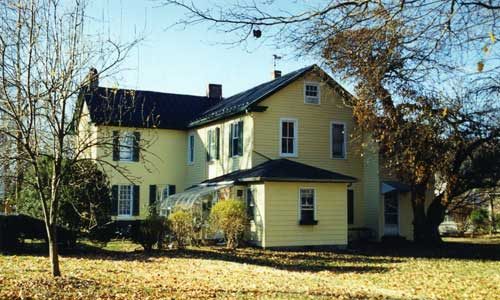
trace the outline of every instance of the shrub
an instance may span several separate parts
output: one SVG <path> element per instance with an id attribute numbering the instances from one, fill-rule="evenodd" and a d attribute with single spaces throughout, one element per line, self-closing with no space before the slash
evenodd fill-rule
<path id="1" fill-rule="evenodd" d="M 487 225 L 489 221 L 489 215 L 487 210 L 483 209 L 477 209 L 473 211 L 472 212 L 470 216 L 470 220 L 473 226 L 473 234 L 477 231 L 485 230 Z"/>
<path id="2" fill-rule="evenodd" d="M 162 236 L 165 230 L 165 223 L 163 218 L 155 214 L 150 214 L 147 219 L 143 220 L 139 222 L 138 226 L 132 226 L 132 232 L 131 236 L 133 241 L 140 244 L 146 252 L 152 251 L 154 245 L 159 245 L 159 249 L 161 244 Z"/>
<path id="3" fill-rule="evenodd" d="M 109 183 L 107 176 L 99 168 L 94 162 L 88 161 L 82 161 L 73 165 L 68 165 L 65 160 L 62 167 L 69 168 L 68 175 L 63 179 L 60 194 L 60 203 L 57 218 L 57 223 L 66 228 L 72 231 L 79 231 L 84 236 L 88 234 L 97 227 L 101 227 L 105 224 L 111 222 L 111 199 Z M 37 190 L 33 188 L 33 184 L 37 179 L 32 170 L 25 173 L 25 183 L 22 187 L 20 198 L 16 204 L 17 212 L 39 219 L 43 219 L 43 212 L 41 203 Z M 51 163 L 50 159 L 41 159 L 40 163 L 40 167 L 42 171 L 42 184 L 48 188 L 52 172 Z M 42 192 L 49 193 L 48 189 Z M 96 230 L 94 234 L 100 231 Z"/>
<path id="4" fill-rule="evenodd" d="M 236 200 L 225 200 L 219 202 L 212 207 L 210 218 L 210 225 L 213 231 L 222 231 L 227 242 L 227 248 L 234 249 L 239 246 L 248 223 L 244 202 Z"/>
<path id="5" fill-rule="evenodd" d="M 193 221 L 193 217 L 191 213 L 186 210 L 181 209 L 177 209 L 172 213 L 168 217 L 168 226 L 174 240 L 177 244 L 178 248 L 183 249 L 190 241 L 192 237 L 194 230 Z"/>
<path id="6" fill-rule="evenodd" d="M 25 215 L 11 215 L 7 216 L 0 216 L 0 251 L 15 251 L 20 246 L 22 239 L 40 239 L 47 240 L 45 225 L 44 221 Z M 58 244 L 63 248 L 70 247 L 74 247 L 76 243 L 76 232 L 72 231 L 60 226 L 57 227 Z"/>

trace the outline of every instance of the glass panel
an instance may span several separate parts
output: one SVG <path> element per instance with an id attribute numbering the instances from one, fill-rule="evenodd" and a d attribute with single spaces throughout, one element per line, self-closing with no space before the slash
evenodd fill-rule
<path id="1" fill-rule="evenodd" d="M 384 197 L 384 216 L 385 224 L 396 225 L 398 224 L 398 196 L 397 192 L 389 192 L 391 193 L 386 193 Z"/>
<path id="2" fill-rule="evenodd" d="M 282 137 L 287 137 L 288 135 L 288 122 L 282 122 Z"/>
<path id="3" fill-rule="evenodd" d="M 332 156 L 335 157 L 342 158 L 345 156 L 344 145 L 345 140 L 344 133 L 344 125 L 342 124 L 332 124 Z"/>
<path id="4" fill-rule="evenodd" d="M 121 138 L 120 137 L 119 154 L 120 160 L 121 160 L 125 161 L 132 160 L 133 152 L 134 137 L 132 134 L 128 133 Z"/>
<path id="5" fill-rule="evenodd" d="M 131 215 L 132 190 L 132 186 L 119 186 L 118 205 L 118 215 Z"/>

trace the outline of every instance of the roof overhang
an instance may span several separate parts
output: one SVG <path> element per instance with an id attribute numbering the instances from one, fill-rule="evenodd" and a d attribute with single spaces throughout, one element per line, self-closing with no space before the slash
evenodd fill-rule
<path id="1" fill-rule="evenodd" d="M 410 187 L 407 185 L 401 182 L 393 181 L 383 181 L 381 187 L 381 193 L 383 194 L 391 192 L 397 191 L 401 193 L 405 193 L 410 191 Z"/>
<path id="2" fill-rule="evenodd" d="M 300 178 L 287 178 L 267 177 L 249 177 L 245 178 L 241 178 L 236 181 L 245 183 L 254 182 L 307 182 L 330 183 L 352 183 L 357 182 L 357 179 L 345 179 L 347 180 L 334 179 L 328 180 L 330 179 L 322 179 Z"/>

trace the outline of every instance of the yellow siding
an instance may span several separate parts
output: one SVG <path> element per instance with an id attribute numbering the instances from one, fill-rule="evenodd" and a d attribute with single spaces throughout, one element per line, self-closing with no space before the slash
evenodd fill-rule
<path id="1" fill-rule="evenodd" d="M 353 184 L 354 196 L 354 223 L 352 227 L 364 226 L 364 193 L 363 182 L 364 178 L 362 150 L 361 145 L 362 140 L 353 120 L 352 109 L 346 106 L 341 98 L 327 83 L 321 82 L 321 105 L 304 104 L 304 82 L 320 80 L 311 73 L 306 78 L 297 80 L 259 104 L 268 107 L 267 111 L 260 113 L 254 113 L 254 129 L 255 133 L 254 144 L 253 165 L 266 161 L 265 156 L 275 159 L 280 158 L 279 150 L 280 124 L 280 118 L 293 118 L 298 120 L 298 156 L 289 159 L 317 167 L 355 177 L 360 181 Z M 331 159 L 330 126 L 332 121 L 345 123 L 348 137 L 347 154 L 347 159 Z"/>
<path id="2" fill-rule="evenodd" d="M 112 160 L 112 151 L 111 147 L 99 147 L 97 150 L 97 159 L 107 162 L 110 165 L 103 165 L 112 185 L 124 185 L 131 184 L 140 185 L 140 218 L 146 217 L 148 213 L 149 195 L 149 185 L 162 185 L 169 184 L 176 185 L 177 191 L 183 191 L 186 187 L 185 179 L 186 175 L 186 170 L 185 166 L 187 157 L 186 132 L 178 130 L 150 129 L 117 127 L 104 126 L 98 128 L 99 140 L 110 139 L 114 130 L 122 132 L 141 132 L 141 147 L 146 149 L 141 151 L 139 162 L 118 162 Z"/>
<path id="3" fill-rule="evenodd" d="M 253 129 L 254 124 L 253 119 L 250 115 L 245 115 L 215 123 L 189 131 L 195 135 L 195 164 L 187 166 L 187 185 L 189 186 L 197 184 L 207 179 L 223 175 L 239 169 L 248 169 L 252 167 Z M 243 155 L 240 157 L 229 157 L 229 134 L 231 124 L 242 120 L 244 125 L 243 134 Z M 207 162 L 208 130 L 220 127 L 220 159 L 211 162 Z M 187 158 L 183 161 L 187 161 Z"/>
<path id="4" fill-rule="evenodd" d="M 84 103 L 80 116 L 77 128 L 77 134 L 75 144 L 75 151 L 81 152 L 83 157 L 87 158 L 91 158 L 95 159 L 97 154 L 97 147 L 93 146 L 97 143 L 97 128 L 92 125 L 88 108 L 88 106 Z"/>
<path id="5" fill-rule="evenodd" d="M 263 243 L 263 247 L 280 247 L 295 246 L 318 245 L 347 245 L 347 204 L 346 184 L 338 183 L 293 183 L 265 182 L 265 239 Z M 314 188 L 316 192 L 316 218 L 318 221 L 318 225 L 299 225 L 299 191 L 300 187 Z"/>

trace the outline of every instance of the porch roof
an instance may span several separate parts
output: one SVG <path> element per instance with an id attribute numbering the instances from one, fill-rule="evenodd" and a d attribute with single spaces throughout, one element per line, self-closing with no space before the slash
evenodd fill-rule
<path id="1" fill-rule="evenodd" d="M 301 182 L 327 182 L 348 183 L 357 182 L 356 178 L 342 174 L 315 167 L 286 159 L 278 159 L 265 162 L 250 169 L 243 170 L 239 170 L 211 179 L 205 181 L 201 184 L 205 184 L 221 182 L 227 182 L 242 183 L 268 181 Z"/>

